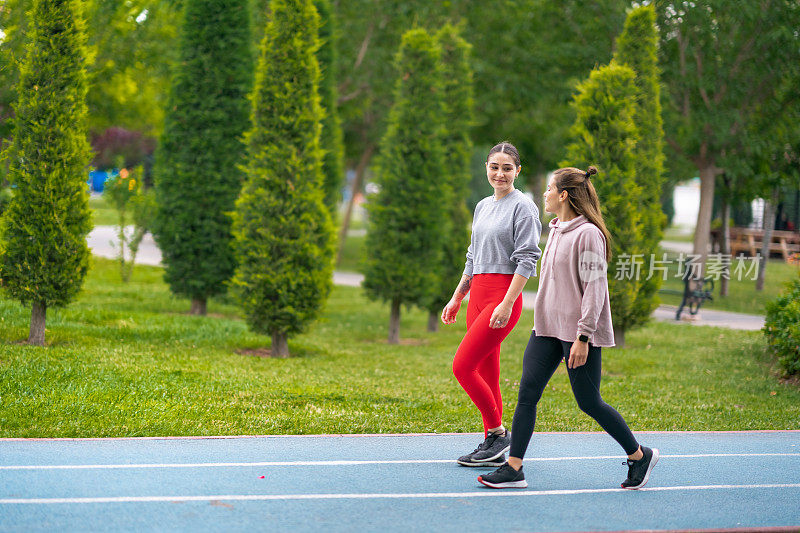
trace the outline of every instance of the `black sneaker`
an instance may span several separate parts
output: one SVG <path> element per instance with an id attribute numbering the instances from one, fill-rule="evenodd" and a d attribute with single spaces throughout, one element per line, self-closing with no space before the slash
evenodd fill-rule
<path id="1" fill-rule="evenodd" d="M 471 467 L 498 467 L 503 465 L 506 461 L 505 454 L 502 454 L 497 458 L 490 460 L 485 460 L 480 462 L 476 462 L 472 460 L 473 454 L 469 454 L 458 458 L 457 463 L 462 466 Z"/>
<path id="2" fill-rule="evenodd" d="M 460 457 L 457 459 L 457 463 L 464 466 L 478 466 L 472 463 L 472 456 L 480 451 L 484 449 L 488 441 L 488 437 L 474 450 L 470 453 Z"/>
<path id="3" fill-rule="evenodd" d="M 489 461 L 495 460 L 510 450 L 511 438 L 511 434 L 509 430 L 505 430 L 504 435 L 489 434 L 482 445 L 482 449 L 476 450 L 472 455 L 471 462 L 482 463 Z"/>
<path id="4" fill-rule="evenodd" d="M 638 489 L 642 487 L 647 483 L 650 474 L 653 468 L 658 463 L 659 453 L 658 449 L 652 449 L 642 446 L 643 457 L 636 461 L 628 459 L 625 464 L 627 464 L 629 468 L 627 479 L 621 484 L 622 488 L 629 489 Z"/>
<path id="5" fill-rule="evenodd" d="M 516 470 L 507 463 L 505 463 L 494 472 L 486 475 L 478 476 L 478 481 L 483 484 L 491 488 L 499 489 L 506 488 L 526 488 L 528 485 L 523 473 L 521 466 L 519 471 Z"/>

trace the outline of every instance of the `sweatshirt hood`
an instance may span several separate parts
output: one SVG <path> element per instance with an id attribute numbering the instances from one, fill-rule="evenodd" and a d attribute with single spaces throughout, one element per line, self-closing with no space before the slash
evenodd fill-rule
<path id="1" fill-rule="evenodd" d="M 557 230 L 563 233 L 571 231 L 584 224 L 589 222 L 584 215 L 580 215 L 575 218 L 568 221 L 561 222 L 557 217 L 550 221 L 549 226 L 550 230 Z"/>

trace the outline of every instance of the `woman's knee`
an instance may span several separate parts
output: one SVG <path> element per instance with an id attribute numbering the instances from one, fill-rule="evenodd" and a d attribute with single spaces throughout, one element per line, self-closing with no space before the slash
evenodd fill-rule
<path id="1" fill-rule="evenodd" d="M 576 396 L 577 405 L 581 411 L 594 418 L 599 413 L 603 410 L 605 403 L 599 395 L 591 395 L 589 396 Z"/>
<path id="2" fill-rule="evenodd" d="M 537 382 L 532 380 L 525 380 L 524 377 L 520 384 L 518 396 L 518 405 L 525 405 L 536 406 L 541 398 L 544 388 L 544 386 Z"/>
<path id="3" fill-rule="evenodd" d="M 460 382 L 465 378 L 477 370 L 473 366 L 468 364 L 463 358 L 456 356 L 453 361 L 452 368 L 453 373 L 459 382 Z"/>

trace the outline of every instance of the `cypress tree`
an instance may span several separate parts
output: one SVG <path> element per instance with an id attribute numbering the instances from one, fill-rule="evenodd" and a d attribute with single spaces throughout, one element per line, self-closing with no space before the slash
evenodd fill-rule
<path id="1" fill-rule="evenodd" d="M 585 169 L 590 164 L 598 167 L 599 175 L 592 179 L 600 200 L 604 220 L 612 238 L 611 246 L 612 258 L 608 266 L 608 278 L 612 318 L 617 346 L 624 346 L 624 333 L 630 326 L 629 318 L 636 300 L 639 284 L 631 274 L 635 269 L 632 257 L 642 251 L 642 214 L 639 209 L 640 186 L 636 182 L 636 160 L 635 151 L 639 137 L 634 121 L 637 90 L 634 82 L 635 74 L 629 67 L 619 65 L 613 62 L 592 72 L 588 80 L 578 85 L 578 93 L 572 103 L 577 115 L 571 133 L 575 140 L 568 148 L 567 159 L 561 166 L 573 166 Z"/>
<path id="2" fill-rule="evenodd" d="M 329 0 L 313 0 L 320 17 L 320 26 L 319 31 L 320 45 L 317 56 L 321 72 L 319 91 L 325 114 L 323 121 L 320 141 L 323 152 L 323 188 L 325 196 L 325 203 L 329 210 L 333 221 L 337 220 L 337 209 L 340 198 L 340 190 L 344 180 L 344 145 L 342 127 L 338 112 L 338 52 L 336 46 L 338 29 L 334 13 L 332 11 Z"/>
<path id="3" fill-rule="evenodd" d="M 473 75 L 470 63 L 470 44 L 461 36 L 457 27 L 448 23 L 437 32 L 436 37 L 442 48 L 444 94 L 445 98 L 445 135 L 443 141 L 445 157 L 444 170 L 441 174 L 443 187 L 449 188 L 449 198 L 445 205 L 445 214 L 439 227 L 443 240 L 442 247 L 443 253 L 441 265 L 439 289 L 428 308 L 429 314 L 428 331 L 436 331 L 443 306 L 448 302 L 463 273 L 466 249 L 469 244 L 469 214 L 466 205 L 471 177 L 471 165 L 472 145 L 470 137 L 470 130 L 473 124 Z"/>
<path id="4" fill-rule="evenodd" d="M 234 230 L 238 267 L 232 283 L 249 325 L 255 332 L 271 334 L 273 356 L 288 357 L 288 337 L 300 332 L 319 314 L 332 286 L 333 252 L 333 225 L 323 199 L 322 153 L 320 147 L 321 122 L 323 117 L 318 88 L 320 73 L 317 57 L 319 18 L 311 0 L 271 0 L 271 16 L 262 42 L 253 95 L 252 125 L 246 136 L 248 153 L 245 171 L 247 178 L 234 213 Z"/>
<path id="5" fill-rule="evenodd" d="M 87 137 L 85 34 L 79 4 L 71 0 L 36 0 L 33 6 L 32 29 L 25 59 L 21 66 L 12 142 L 6 155 L 10 161 L 9 180 L 16 190 L 2 220 L 2 257 L 0 261 L 0 278 L 9 295 L 32 308 L 29 343 L 42 346 L 45 341 L 46 308 L 67 305 L 79 292 L 88 269 L 90 255 L 85 239 L 92 226 L 85 180 L 91 153 Z"/>
<path id="6" fill-rule="evenodd" d="M 663 142 L 664 134 L 661 112 L 659 72 L 657 55 L 658 43 L 658 31 L 656 27 L 656 14 L 653 5 L 633 9 L 627 17 L 623 32 L 618 38 L 615 59 L 618 63 L 629 66 L 635 73 L 634 81 L 637 91 L 634 120 L 639 133 L 639 140 L 634 151 L 636 180 L 641 189 L 638 205 L 642 215 L 642 252 L 647 263 L 658 252 L 666 220 L 661 201 L 664 166 Z M 636 298 L 627 321 L 632 326 L 645 323 L 658 305 L 657 292 L 664 279 L 656 274 L 648 279 L 647 273 L 642 274 Z"/>
<path id="7" fill-rule="evenodd" d="M 161 250 L 166 280 L 174 294 L 190 298 L 192 314 L 205 314 L 207 298 L 222 293 L 235 268 L 229 213 L 233 210 L 243 179 L 240 167 L 245 151 L 241 138 L 249 124 L 249 104 L 247 96 L 252 86 L 252 55 L 249 0 L 194 0 L 186 3 L 180 43 L 180 59 L 170 95 L 163 135 L 156 155 L 155 184 L 158 209 L 154 227 L 154 235 Z"/>
<path id="8" fill-rule="evenodd" d="M 380 190 L 368 204 L 369 217 L 366 243 L 367 253 L 364 287 L 368 296 L 388 302 L 391 307 L 389 343 L 399 343 L 400 304 L 421 306 L 427 308 L 438 288 L 439 280 L 436 265 L 441 263 L 442 235 L 438 228 L 445 216 L 445 207 L 450 198 L 449 187 L 444 177 L 449 170 L 444 166 L 443 125 L 445 111 L 442 75 L 441 48 L 435 39 L 421 28 L 404 33 L 395 62 L 398 77 L 386 132 L 381 140 L 376 176 Z"/>

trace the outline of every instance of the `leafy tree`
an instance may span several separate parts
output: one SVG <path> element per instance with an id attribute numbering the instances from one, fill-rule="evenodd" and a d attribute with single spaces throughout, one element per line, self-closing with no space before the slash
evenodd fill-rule
<path id="1" fill-rule="evenodd" d="M 633 9 L 627 17 L 623 32 L 618 38 L 614 60 L 620 64 L 629 66 L 635 73 L 634 81 L 637 91 L 633 119 L 640 137 L 634 150 L 635 166 L 635 178 L 641 192 L 638 198 L 638 209 L 641 214 L 642 234 L 641 251 L 647 261 L 659 251 L 665 223 L 665 216 L 662 210 L 661 195 L 664 167 L 663 140 L 664 134 L 661 114 L 659 73 L 657 57 L 658 41 L 658 31 L 655 25 L 656 15 L 652 5 Z M 640 283 L 630 314 L 625 320 L 629 327 L 645 323 L 658 305 L 657 292 L 662 283 L 662 277 L 655 275 L 651 277 L 644 273 L 637 279 Z"/>
<path id="2" fill-rule="evenodd" d="M 798 68 L 797 56 L 798 36 L 794 29 L 800 26 L 800 6 L 795 2 L 768 0 L 761 2 L 738 2 L 734 0 L 703 0 L 694 2 L 668 1 L 657 3 L 658 23 L 661 34 L 661 63 L 665 87 L 664 110 L 666 142 L 673 155 L 667 159 L 680 169 L 697 168 L 701 182 L 701 197 L 694 241 L 694 253 L 700 255 L 705 263 L 709 240 L 709 234 L 716 177 L 727 171 L 730 164 L 741 164 L 741 140 L 748 125 L 757 119 L 771 123 L 780 117 L 781 107 L 797 104 L 797 91 L 780 106 L 763 105 L 779 97 L 778 91 L 787 72 L 795 72 Z M 679 171 L 671 170 L 672 175 L 679 175 Z"/>
<path id="3" fill-rule="evenodd" d="M 179 0 L 84 0 L 81 4 L 86 19 L 88 92 L 87 97 L 89 131 L 96 135 L 108 128 L 115 126 L 137 131 L 151 138 L 157 137 L 160 133 L 172 69 L 177 59 L 177 36 L 182 5 Z M 33 0 L 4 0 L 0 13 L 0 30 L 5 35 L 0 38 L 0 136 L 5 139 L 10 133 L 11 103 L 17 99 L 14 90 L 19 74 L 18 63 L 22 60 L 24 37 L 30 24 L 29 15 Z"/>
<path id="4" fill-rule="evenodd" d="M 152 189 L 145 190 L 142 177 L 143 173 L 141 166 L 130 171 L 125 168 L 121 168 L 118 174 L 106 182 L 104 192 L 109 198 L 118 215 L 118 223 L 116 227 L 119 246 L 117 258 L 120 266 L 121 280 L 128 283 L 132 275 L 139 247 L 148 229 L 156 207 Z"/>
<path id="5" fill-rule="evenodd" d="M 15 110 L 13 140 L 6 154 L 10 161 L 9 180 L 16 189 L 2 220 L 0 271 L 3 286 L 11 297 L 32 306 L 29 343 L 42 346 L 45 342 L 46 308 L 67 305 L 79 292 L 88 269 L 89 251 L 85 239 L 92 226 L 85 183 L 87 166 L 91 157 L 86 131 L 86 88 L 85 37 L 79 3 L 71 0 L 36 0 L 33 6 L 30 35 L 25 59 L 21 66 Z"/>
<path id="6" fill-rule="evenodd" d="M 635 74 L 630 68 L 613 62 L 609 65 L 592 71 L 588 80 L 580 84 L 573 103 L 577 116 L 572 131 L 574 142 L 568 146 L 567 159 L 561 165 L 583 168 L 593 164 L 599 168 L 599 175 L 592 180 L 598 194 L 605 223 L 612 237 L 611 246 L 612 258 L 608 266 L 608 278 L 613 327 L 617 346 L 624 346 L 626 331 L 637 322 L 631 320 L 639 286 L 636 276 L 637 264 L 636 255 L 641 253 L 643 237 L 642 213 L 638 207 L 642 191 L 636 179 L 637 160 L 636 155 L 639 134 L 635 124 L 637 88 L 635 84 Z"/>
<path id="7" fill-rule="evenodd" d="M 320 17 L 320 26 L 319 30 L 320 44 L 317 56 L 321 72 L 319 91 L 325 114 L 322 124 L 322 130 L 320 141 L 324 153 L 323 164 L 325 202 L 331 214 L 332 220 L 336 220 L 338 203 L 340 199 L 340 191 L 344 178 L 344 155 L 343 134 L 338 111 L 338 96 L 337 81 L 338 77 L 337 26 L 335 17 L 328 0 L 313 0 Z"/>
<path id="8" fill-rule="evenodd" d="M 620 34 L 630 2 L 625 0 L 602 0 L 588 3 L 577 0 L 506 0 L 490 3 L 473 0 L 391 2 L 368 0 L 349 0 L 336 3 L 337 16 L 347 31 L 341 34 L 339 48 L 341 52 L 340 108 L 345 132 L 346 153 L 355 171 L 353 191 L 360 191 L 370 161 L 377 151 L 376 143 L 387 120 L 386 114 L 392 102 L 392 56 L 397 48 L 403 31 L 415 25 L 437 28 L 449 20 L 464 23 L 464 32 L 473 46 L 471 63 L 475 76 L 475 126 L 470 129 L 475 145 L 492 146 L 498 138 L 519 139 L 518 147 L 531 163 L 525 166 L 533 176 L 542 176 L 556 164 L 562 156 L 574 115 L 568 103 L 576 82 L 592 67 L 610 61 L 614 35 Z M 344 235 L 349 221 L 348 210 L 345 214 L 340 235 Z"/>
<path id="9" fill-rule="evenodd" d="M 395 100 L 389 114 L 388 127 L 381 141 L 380 155 L 376 170 L 377 180 L 380 190 L 369 202 L 369 225 L 366 242 L 367 254 L 364 285 L 368 297 L 388 302 L 391 307 L 388 342 L 395 344 L 399 342 L 400 304 L 428 306 L 439 285 L 437 273 L 431 266 L 441 262 L 442 234 L 437 228 L 445 216 L 445 206 L 450 197 L 450 185 L 442 182 L 441 176 L 446 173 L 443 128 L 445 111 L 441 48 L 435 38 L 422 29 L 413 29 L 404 34 L 395 63 L 399 76 L 395 86 Z"/>
<path id="10" fill-rule="evenodd" d="M 252 85 L 252 66 L 249 0 L 196 0 L 187 4 L 181 39 L 181 62 L 174 81 L 163 134 L 156 154 L 155 185 L 158 209 L 153 228 L 156 240 L 162 252 L 166 280 L 173 293 L 191 298 L 191 313 L 205 315 L 207 298 L 223 292 L 235 269 L 230 218 L 244 176 L 238 165 L 242 163 L 245 150 L 241 138 L 248 126 L 248 94 Z"/>
<path id="11" fill-rule="evenodd" d="M 31 6 L 32 0 L 5 0 L 0 10 L 0 74 L 0 139 L 6 139 L 11 135 L 14 126 L 12 105 L 17 101 L 16 91 L 19 80 L 19 65 L 24 58 L 26 35 L 29 35 L 29 20 L 27 13 Z"/>
<path id="12" fill-rule="evenodd" d="M 271 17 L 266 29 L 257 70 L 253 98 L 252 127 L 246 135 L 248 155 L 245 167 L 246 180 L 234 214 L 234 231 L 238 267 L 232 283 L 249 325 L 255 332 L 271 334 L 273 356 L 288 357 L 288 337 L 302 331 L 308 323 L 318 316 L 332 286 L 333 230 L 330 214 L 323 201 L 322 156 L 319 139 L 323 115 L 318 89 L 320 70 L 315 53 L 319 45 L 318 30 L 319 18 L 311 0 L 272 0 L 270 5 Z"/>
<path id="13" fill-rule="evenodd" d="M 744 175 L 745 188 L 766 200 L 763 218 L 764 235 L 762 241 L 761 257 L 763 258 L 759 263 L 755 287 L 757 291 L 763 290 L 766 269 L 770 252 L 769 247 L 777 216 L 777 208 L 784 190 L 798 190 L 800 186 L 800 106 L 794 105 L 784 107 L 787 100 L 794 98 L 800 78 L 800 69 L 787 73 L 782 83 L 777 89 L 775 98 L 765 102 L 760 107 L 760 112 L 747 127 L 742 139 L 744 164 L 734 167 L 737 175 Z M 766 119 L 775 117 L 774 121 L 767 123 Z"/>
<path id="14" fill-rule="evenodd" d="M 445 160 L 441 175 L 442 189 L 448 188 L 448 194 L 439 195 L 445 211 L 438 229 L 442 234 L 442 260 L 440 264 L 439 290 L 428 307 L 429 314 L 428 331 L 437 331 L 441 310 L 451 297 L 453 289 L 460 280 L 463 269 L 466 249 L 469 243 L 468 225 L 470 217 L 466 207 L 466 202 L 471 174 L 471 164 L 472 145 L 469 133 L 473 122 L 473 84 L 470 60 L 470 46 L 460 34 L 459 28 L 451 24 L 445 24 L 435 35 L 442 48 L 445 112 L 445 136 L 443 140 Z"/>
<path id="15" fill-rule="evenodd" d="M 631 2 L 626 0 L 601 0 L 590 2 L 578 0 L 505 0 L 499 3 L 469 2 L 470 7 L 462 7 L 459 12 L 464 14 L 468 24 L 466 33 L 474 46 L 473 62 L 477 113 L 474 141 L 478 144 L 492 145 L 496 139 L 513 138 L 527 162 L 524 172 L 530 176 L 543 176 L 556 165 L 563 156 L 563 149 L 570 139 L 569 128 L 574 120 L 574 111 L 568 104 L 576 83 L 598 64 L 607 64 L 612 56 L 613 36 L 619 35 Z"/>
<path id="16" fill-rule="evenodd" d="M 181 49 L 179 45 L 183 8 L 179 0 L 85 0 L 88 26 L 88 44 L 91 61 L 89 68 L 89 91 L 87 96 L 90 132 L 97 135 L 112 127 L 119 127 L 138 132 L 150 139 L 157 139 L 162 131 L 173 71 L 178 65 Z M 190 10 L 193 2 L 185 2 Z"/>

